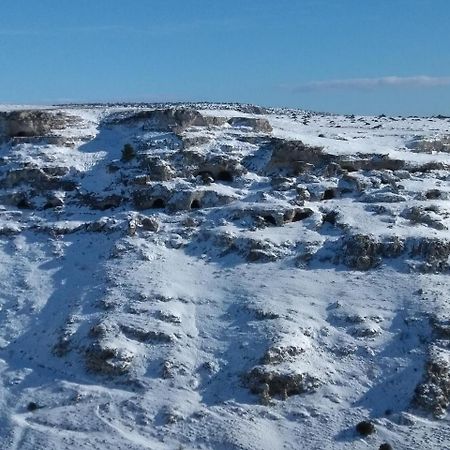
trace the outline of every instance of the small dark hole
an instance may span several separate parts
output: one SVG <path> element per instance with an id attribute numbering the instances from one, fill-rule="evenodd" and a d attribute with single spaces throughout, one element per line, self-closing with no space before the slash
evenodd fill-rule
<path id="1" fill-rule="evenodd" d="M 29 411 L 34 411 L 38 409 L 38 404 L 34 402 L 30 402 L 29 404 L 28 402 L 27 409 Z"/>
<path id="2" fill-rule="evenodd" d="M 268 223 L 272 225 L 277 225 L 276 220 L 272 215 L 266 215 L 268 216 L 264 216 L 264 220 Z"/>
<path id="3" fill-rule="evenodd" d="M 304 211 L 297 211 L 294 216 L 292 220 L 292 222 L 295 222 L 300 221 L 306 219 L 312 215 L 314 211 L 310 210 L 306 210 Z"/>
<path id="4" fill-rule="evenodd" d="M 17 204 L 17 208 L 22 209 L 27 209 L 31 208 L 31 204 L 30 203 L 27 199 L 21 199 Z"/>
<path id="5" fill-rule="evenodd" d="M 437 189 L 433 189 L 428 191 L 427 190 L 426 195 L 425 193 L 427 199 L 439 199 L 441 196 L 441 192 Z"/>
<path id="6" fill-rule="evenodd" d="M 233 182 L 233 175 L 228 171 L 220 171 L 217 176 L 217 180 L 227 182 Z"/>
<path id="7" fill-rule="evenodd" d="M 326 189 L 324 193 L 322 199 L 323 200 L 329 200 L 335 198 L 335 193 L 333 189 Z"/>
<path id="8" fill-rule="evenodd" d="M 373 423 L 369 421 L 360 421 L 356 426 L 356 431 L 360 434 L 364 436 L 367 436 L 374 433 L 375 431 L 375 427 Z"/>
<path id="9" fill-rule="evenodd" d="M 330 211 L 325 214 L 324 214 L 322 219 L 323 223 L 328 223 L 334 226 L 336 224 L 338 216 L 338 213 L 335 211 Z"/>
<path id="10" fill-rule="evenodd" d="M 160 209 L 165 208 L 165 203 L 163 199 L 159 198 L 157 199 L 155 199 L 152 205 L 152 208 L 156 209 Z"/>
<path id="11" fill-rule="evenodd" d="M 194 199 L 191 204 L 191 209 L 199 209 L 201 206 L 199 200 L 195 199 Z"/>

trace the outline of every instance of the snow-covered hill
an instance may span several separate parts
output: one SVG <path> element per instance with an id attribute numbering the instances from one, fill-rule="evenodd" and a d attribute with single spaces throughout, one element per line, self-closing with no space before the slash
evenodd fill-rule
<path id="1" fill-rule="evenodd" d="M 0 119 L 0 448 L 10 450 L 117 449 L 377 449 L 388 442 L 395 449 L 450 449 L 450 428 L 446 412 L 450 397 L 450 260 L 450 118 L 336 116 L 292 110 L 270 110 L 247 105 L 185 104 L 181 105 L 97 105 L 33 108 L 4 107 Z M 364 436 L 355 429 L 360 421 L 370 421 L 376 432 Z"/>

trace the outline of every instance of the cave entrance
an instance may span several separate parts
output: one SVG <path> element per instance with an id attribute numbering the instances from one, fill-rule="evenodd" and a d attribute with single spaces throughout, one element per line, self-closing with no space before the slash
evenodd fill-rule
<path id="1" fill-rule="evenodd" d="M 233 177 L 232 173 L 226 170 L 223 170 L 219 172 L 216 178 L 217 180 L 225 182 L 233 182 Z"/>
<path id="2" fill-rule="evenodd" d="M 201 207 L 200 202 L 198 199 L 194 199 L 191 203 L 190 208 L 193 209 L 199 209 Z"/>
<path id="3" fill-rule="evenodd" d="M 323 193 L 322 200 L 327 200 L 334 199 L 336 196 L 334 189 L 328 189 Z"/>
<path id="4" fill-rule="evenodd" d="M 275 217 L 271 215 L 265 215 L 264 218 L 265 222 L 271 225 L 275 225 L 276 227 L 277 223 Z"/>
<path id="5" fill-rule="evenodd" d="M 18 209 L 30 209 L 31 207 L 31 205 L 27 198 L 22 198 L 22 199 L 18 201 L 17 206 Z"/>
<path id="6" fill-rule="evenodd" d="M 165 208 L 165 201 L 163 199 L 159 198 L 155 199 L 152 205 L 152 208 L 155 209 L 160 209 Z"/>
<path id="7" fill-rule="evenodd" d="M 305 210 L 303 211 L 297 211 L 292 219 L 292 222 L 302 221 L 302 220 L 306 219 L 312 215 L 314 211 L 310 210 Z"/>

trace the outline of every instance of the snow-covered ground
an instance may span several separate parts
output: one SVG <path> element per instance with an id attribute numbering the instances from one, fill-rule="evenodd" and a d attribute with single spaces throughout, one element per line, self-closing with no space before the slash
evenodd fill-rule
<path id="1" fill-rule="evenodd" d="M 0 106 L 0 238 L 0 448 L 10 450 L 117 449 L 377 449 L 386 442 L 396 449 L 450 449 L 450 424 L 446 412 L 450 396 L 450 237 L 450 118 L 336 116 L 292 110 L 270 110 L 244 105 L 187 104 L 183 105 L 81 105 L 27 109 Z M 375 432 L 364 437 L 354 427 L 364 419 L 375 425 Z M 121 158 L 125 143 L 134 150 L 128 161 Z"/>

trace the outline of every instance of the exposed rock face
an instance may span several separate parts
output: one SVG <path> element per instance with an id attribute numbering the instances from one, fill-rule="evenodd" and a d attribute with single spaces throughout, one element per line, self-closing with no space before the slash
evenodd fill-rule
<path id="1" fill-rule="evenodd" d="M 247 171 L 240 161 L 224 155 L 218 155 L 209 158 L 197 165 L 199 166 L 195 173 L 201 176 L 204 180 L 210 177 L 212 182 L 213 181 L 233 182 L 237 178 L 247 172 Z"/>
<path id="2" fill-rule="evenodd" d="M 444 272 L 449 270 L 450 245 L 450 241 L 430 238 L 426 238 L 418 241 L 414 246 L 412 250 L 413 256 L 419 256 L 425 259 L 425 263 L 420 266 L 423 272 Z"/>
<path id="3" fill-rule="evenodd" d="M 161 184 L 157 184 L 146 189 L 134 191 L 133 194 L 133 202 L 135 207 L 140 210 L 148 209 L 153 208 L 157 209 L 160 208 L 165 208 L 169 199 L 171 195 L 171 190 L 167 187 Z"/>
<path id="4" fill-rule="evenodd" d="M 148 155 L 142 155 L 140 158 L 140 167 L 148 174 L 147 179 L 149 181 L 167 181 L 171 180 L 175 176 L 175 172 L 172 168 L 168 162 L 164 161 L 159 157 L 152 156 Z"/>
<path id="5" fill-rule="evenodd" d="M 438 230 L 446 229 L 445 225 L 442 222 L 442 217 L 438 213 L 438 208 L 428 207 L 427 208 L 423 207 L 415 206 L 404 210 L 401 215 L 412 222 L 414 224 L 419 224 L 417 223 L 425 224 L 429 226 Z"/>
<path id="6" fill-rule="evenodd" d="M 139 124 L 147 131 L 169 131 L 177 133 L 181 132 L 186 129 L 193 126 L 207 126 L 208 122 L 198 111 L 190 109 L 175 109 L 172 108 L 168 109 L 159 109 L 147 111 L 140 111 L 124 117 L 113 118 L 111 121 L 115 124 Z"/>
<path id="7" fill-rule="evenodd" d="M 257 118 L 238 117 L 234 117 L 230 119 L 229 118 L 228 123 L 233 127 L 241 128 L 239 127 L 249 128 L 256 132 L 268 133 L 272 132 L 272 127 L 267 119 Z"/>
<path id="8" fill-rule="evenodd" d="M 395 237 L 381 241 L 376 240 L 373 236 L 357 234 L 348 236 L 343 240 L 343 262 L 347 265 L 358 270 L 368 270 L 378 266 L 381 262 L 383 257 L 390 258 L 394 258 L 399 256 L 405 251 L 405 243 L 402 239 Z"/>
<path id="9" fill-rule="evenodd" d="M 272 397 L 285 399 L 290 396 L 313 392 L 318 388 L 320 384 L 319 380 L 306 374 L 279 371 L 275 369 L 263 366 L 257 366 L 250 370 L 244 377 L 244 382 L 253 394 L 259 394 L 262 402 L 269 401 Z"/>
<path id="10" fill-rule="evenodd" d="M 417 386 L 414 399 L 415 404 L 420 407 L 431 413 L 437 417 L 441 417 L 445 414 L 450 402 L 450 356 L 449 351 L 433 349 L 431 353 L 425 369 L 424 381 Z"/>
<path id="11" fill-rule="evenodd" d="M 397 159 L 393 159 L 386 155 L 373 155 L 369 158 L 361 155 L 359 158 L 355 158 L 347 159 L 343 157 L 338 160 L 341 168 L 347 170 L 348 172 L 376 170 L 389 170 L 394 171 L 403 169 L 406 165 L 404 160 Z"/>
<path id="12" fill-rule="evenodd" d="M 32 110 L 27 111 L 0 112 L 0 138 L 10 138 L 21 137 L 25 138 L 30 137 L 39 137 L 47 135 L 53 130 L 59 130 L 63 128 L 67 125 L 68 118 L 61 113 L 55 114 L 51 112 Z"/>
<path id="13" fill-rule="evenodd" d="M 112 346 L 108 346 L 100 343 L 95 343 L 87 349 L 85 354 L 86 366 L 88 370 L 98 374 L 117 376 L 123 375 L 129 372 L 133 358 L 132 354 L 120 350 Z"/>
<path id="14" fill-rule="evenodd" d="M 124 199 L 121 195 L 113 194 L 105 197 L 102 197 L 89 195 L 81 197 L 84 204 L 94 209 L 97 209 L 103 211 L 109 209 L 119 207 L 124 201 Z"/>
<path id="15" fill-rule="evenodd" d="M 160 226 L 159 222 L 153 217 L 140 216 L 139 219 L 140 224 L 143 230 L 156 232 L 159 230 Z"/>
<path id="16" fill-rule="evenodd" d="M 408 144 L 408 147 L 412 149 L 412 151 L 419 153 L 431 153 L 435 152 L 450 153 L 450 137 L 447 136 L 440 139 L 433 140 L 421 139 L 414 140 Z"/>
<path id="17" fill-rule="evenodd" d="M 272 174 L 281 173 L 288 176 L 297 176 L 301 173 L 313 169 L 322 168 L 331 162 L 331 156 L 324 153 L 322 147 L 312 147 L 304 144 L 300 141 L 286 141 L 279 139 L 273 139 L 270 144 L 271 152 L 271 156 L 269 161 L 265 168 L 266 174 Z"/>

